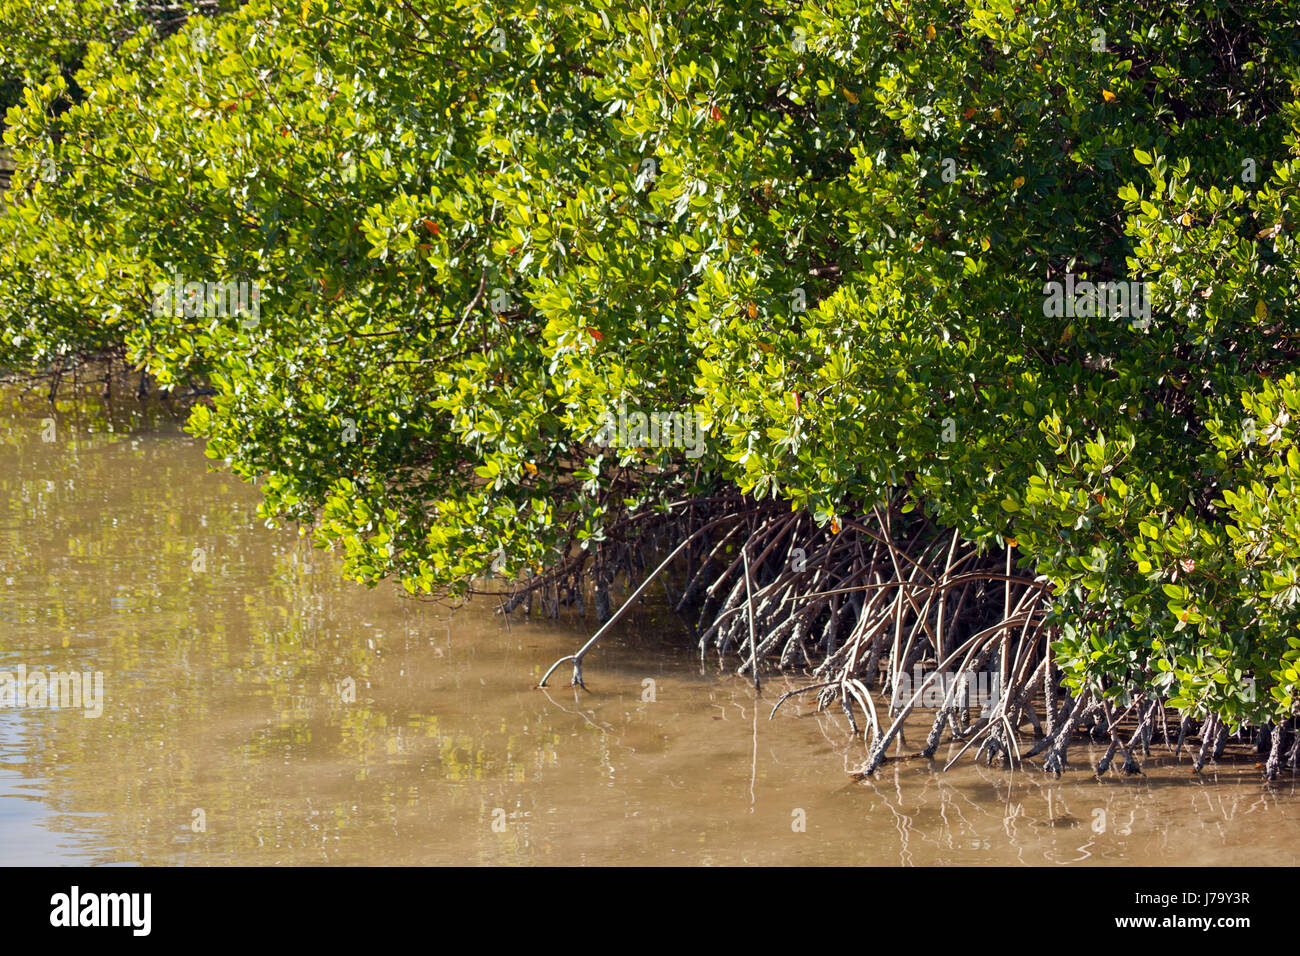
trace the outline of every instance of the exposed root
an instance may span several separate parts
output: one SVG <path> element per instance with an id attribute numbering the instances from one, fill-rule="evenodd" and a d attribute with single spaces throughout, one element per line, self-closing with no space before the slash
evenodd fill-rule
<path id="1" fill-rule="evenodd" d="M 1136 755 L 1149 755 L 1158 721 L 1167 747 L 1172 735 L 1163 701 L 1148 696 L 1132 701 L 1118 717 L 1111 710 L 1111 696 L 1071 695 L 1051 657 L 1052 628 L 1046 623 L 1051 597 L 1048 581 L 1018 572 L 1012 549 L 984 553 L 917 513 L 903 514 L 900 502 L 872 508 L 864 521 L 844 520 L 842 528 L 817 527 L 808 513 L 783 513 L 744 498 L 688 503 L 690 510 L 660 517 L 652 538 L 680 541 L 611 615 L 611 592 L 623 578 L 629 585 L 647 564 L 629 541 L 617 539 L 544 577 L 528 578 L 505 604 L 508 611 L 539 596 L 543 612 L 558 613 L 561 604 L 585 608 L 582 586 L 590 586 L 600 629 L 581 649 L 551 666 L 541 684 L 564 662 L 574 665 L 573 684 L 583 686 L 582 661 L 601 635 L 622 618 L 655 578 L 663 579 L 669 604 L 679 613 L 698 607 L 695 630 L 701 657 L 713 651 L 760 687 L 761 668 L 808 668 L 813 682 L 779 695 L 769 716 L 795 695 L 815 694 L 815 709 L 835 708 L 845 715 L 851 733 L 862 738 L 866 758 L 855 774 L 872 775 L 901 741 L 906 723 L 923 710 L 928 727 L 919 756 L 933 760 L 945 739 L 960 746 L 947 767 L 971 751 L 975 759 L 1014 767 L 1042 754 L 1045 772 L 1063 773 L 1072 740 L 1083 731 L 1108 746 L 1095 772 L 1107 774 L 1118 756 L 1122 775 L 1142 773 Z M 1198 773 L 1208 758 L 1221 759 L 1228 741 L 1227 726 L 1210 718 L 1199 730 Z M 1300 756 L 1300 734 L 1288 754 L 1286 729 L 1276 726 L 1268 738 L 1270 779 Z M 1195 725 L 1184 716 L 1174 749 L 1179 754 Z M 1038 740 L 1022 752 L 1020 736 L 1027 724 Z"/>
<path id="2" fill-rule="evenodd" d="M 1066 767 L 1066 752 L 1075 729 L 1085 716 L 1090 715 L 1095 706 L 1086 695 L 1076 701 L 1069 716 L 1061 725 L 1049 743 L 1043 769 L 1047 772 L 1059 775 Z"/>
<path id="3" fill-rule="evenodd" d="M 1193 771 L 1199 774 L 1202 770 L 1207 758 L 1216 739 L 1215 731 L 1217 724 L 1215 717 L 1210 717 L 1201 731 L 1202 745 L 1198 754 L 1193 763 Z"/>
<path id="4" fill-rule="evenodd" d="M 1125 757 L 1120 771 L 1125 775 L 1141 774 L 1140 767 L 1134 759 L 1131 750 L 1132 743 L 1140 739 L 1146 722 L 1144 717 L 1128 746 L 1124 744 L 1117 729 L 1119 723 L 1112 715 L 1110 705 L 1105 703 L 1102 708 L 1105 724 L 1109 729 L 1110 741 L 1108 749 L 1096 769 L 1097 776 L 1103 776 L 1109 768 L 1117 750 Z"/>

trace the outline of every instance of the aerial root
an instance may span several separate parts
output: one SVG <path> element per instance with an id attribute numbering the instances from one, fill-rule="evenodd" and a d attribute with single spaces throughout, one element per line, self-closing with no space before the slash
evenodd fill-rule
<path id="1" fill-rule="evenodd" d="M 1202 745 L 1193 763 L 1193 772 L 1197 773 L 1201 772 L 1215 742 L 1217 738 L 1217 719 L 1211 715 L 1206 721 L 1201 730 Z"/>
<path id="2" fill-rule="evenodd" d="M 695 629 L 701 658 L 713 650 L 761 689 L 761 671 L 768 666 L 810 668 L 812 683 L 782 692 L 768 713 L 771 719 L 788 700 L 808 693 L 814 712 L 838 711 L 866 751 L 856 775 L 874 775 L 896 744 L 902 750 L 905 725 L 919 710 L 929 711 L 919 756 L 932 761 L 946 739 L 957 747 L 945 770 L 970 752 L 975 760 L 1016 766 L 1041 755 L 1044 772 L 1061 774 L 1073 739 L 1085 731 L 1107 747 L 1095 770 L 1101 776 L 1116 766 L 1125 775 L 1141 774 L 1137 755 L 1149 755 L 1158 728 L 1168 748 L 1173 736 L 1163 700 L 1141 695 L 1117 717 L 1111 711 L 1112 690 L 1071 694 L 1049 652 L 1056 631 L 1046 622 L 1050 596 L 1047 579 L 1017 573 L 1010 549 L 985 554 L 916 512 L 903 514 L 900 501 L 873 509 L 865 521 L 844 520 L 842 528 L 817 527 L 807 512 L 785 513 L 744 501 L 730 501 L 711 509 L 692 503 L 690 525 L 678 515 L 664 522 L 657 532 L 680 541 L 611 614 L 610 591 L 620 574 L 629 580 L 645 563 L 640 551 L 625 544 L 592 556 L 594 608 L 601 626 L 581 649 L 556 661 L 539 682 L 543 687 L 559 666 L 573 665 L 572 684 L 585 689 L 582 662 L 601 636 L 622 619 L 654 580 L 663 579 L 670 606 L 679 613 L 699 606 Z M 1258 740 L 1268 752 L 1268 779 L 1300 760 L 1300 738 L 1284 721 Z M 582 603 L 576 569 L 567 578 L 529 579 L 526 600 L 538 593 L 545 608 Z M 1230 734 L 1224 722 L 1208 717 L 1199 729 L 1193 770 L 1222 757 Z M 1194 721 L 1186 715 L 1177 729 L 1176 756 L 1192 734 Z M 671 587 L 664 575 L 680 558 L 686 567 Z M 1020 737 L 1027 723 L 1038 740 L 1022 752 Z M 1131 717 L 1135 728 L 1121 736 L 1120 723 Z"/>

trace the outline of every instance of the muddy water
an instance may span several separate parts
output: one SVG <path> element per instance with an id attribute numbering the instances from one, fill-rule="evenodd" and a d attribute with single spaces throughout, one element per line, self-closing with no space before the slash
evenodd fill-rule
<path id="1" fill-rule="evenodd" d="M 0 392 L 0 670 L 103 672 L 103 713 L 33 707 L 0 709 L 0 863 L 183 864 L 989 864 L 1295 864 L 1300 861 L 1300 795 L 1293 779 L 1266 789 L 1251 759 L 1220 763 L 1198 778 L 1183 763 L 1151 761 L 1143 778 L 1095 780 L 1074 750 L 1075 770 L 1058 779 L 961 764 L 944 775 L 922 760 L 891 760 L 872 782 L 855 782 L 848 773 L 863 757 L 842 720 L 789 703 L 767 720 L 774 696 L 793 682 L 772 680 L 757 702 L 751 685 L 692 655 L 677 618 L 651 606 L 587 660 L 591 694 L 533 688 L 542 669 L 585 639 L 584 623 L 503 622 L 481 607 L 450 609 L 343 582 L 330 555 L 310 548 L 292 531 L 267 529 L 256 516 L 257 492 L 211 464 L 162 409 L 46 406 Z"/>

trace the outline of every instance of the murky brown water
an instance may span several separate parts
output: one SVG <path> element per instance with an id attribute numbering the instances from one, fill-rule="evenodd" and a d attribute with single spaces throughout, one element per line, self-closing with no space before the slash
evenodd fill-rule
<path id="1" fill-rule="evenodd" d="M 309 548 L 291 531 L 266 529 L 255 516 L 257 491 L 220 471 L 158 410 L 142 413 L 132 401 L 110 415 L 94 405 L 51 409 L 0 392 L 0 670 L 103 671 L 103 715 L 37 708 L 0 708 L 0 863 L 199 864 L 665 864 L 813 863 L 912 864 L 1297 864 L 1300 860 L 1300 794 L 1293 779 L 1265 788 L 1252 760 L 1222 764 L 1195 778 L 1185 763 L 1148 761 L 1144 778 L 1095 780 L 1074 749 L 1075 770 L 1060 779 L 962 764 L 945 775 L 922 761 L 892 761 L 870 782 L 854 782 L 847 773 L 863 756 L 842 720 L 790 702 L 769 722 L 771 702 L 792 681 L 770 681 L 759 704 L 750 685 L 694 658 L 677 619 L 651 608 L 587 659 L 590 694 L 578 696 L 564 682 L 547 692 L 533 689 L 542 669 L 586 639 L 583 623 L 502 622 L 480 607 L 454 611 L 343 582 L 329 555 Z"/>

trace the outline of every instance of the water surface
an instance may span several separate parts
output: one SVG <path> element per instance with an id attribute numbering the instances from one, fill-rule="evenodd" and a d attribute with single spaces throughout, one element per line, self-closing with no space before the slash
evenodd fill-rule
<path id="1" fill-rule="evenodd" d="M 0 668 L 103 672 L 106 698 L 98 720 L 71 709 L 0 709 L 0 864 L 918 864 L 1298 864 L 1300 858 L 1300 799 L 1293 776 L 1267 788 L 1251 756 L 1223 762 L 1194 777 L 1186 760 L 1148 759 L 1144 777 L 1096 779 L 1086 768 L 1087 747 L 1071 750 L 1075 768 L 1059 779 L 962 763 L 944 775 L 924 760 L 892 760 L 869 782 L 850 778 L 863 755 L 842 717 L 814 713 L 796 698 L 769 722 L 772 701 L 796 679 L 769 680 L 761 696 L 714 660 L 701 665 L 678 618 L 651 604 L 587 659 L 588 694 L 533 687 L 545 667 L 583 642 L 594 622 L 501 621 L 487 605 L 454 609 L 344 582 L 330 554 L 312 548 L 291 529 L 268 529 L 256 514 L 257 490 L 214 467 L 163 406 L 46 403 L 0 392 Z"/>

